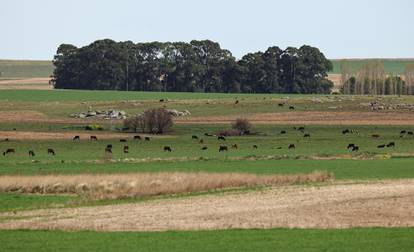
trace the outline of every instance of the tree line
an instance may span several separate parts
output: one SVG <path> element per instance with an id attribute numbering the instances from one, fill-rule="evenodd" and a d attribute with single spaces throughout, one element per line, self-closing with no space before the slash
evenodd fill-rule
<path id="1" fill-rule="evenodd" d="M 340 65 L 341 69 L 341 82 L 342 84 L 341 89 L 342 93 L 346 94 L 365 95 L 363 94 L 376 95 L 414 95 L 414 64 L 406 64 L 404 74 L 400 75 L 387 74 L 382 61 L 378 60 L 368 62 L 361 67 L 356 72 L 352 72 L 349 62 L 347 60 L 343 60 Z"/>
<path id="2" fill-rule="evenodd" d="M 229 50 L 222 49 L 218 43 L 208 40 L 194 40 L 189 43 L 183 42 L 166 42 L 134 43 L 130 41 L 118 42 L 108 39 L 96 41 L 87 46 L 78 48 L 74 45 L 64 44 L 59 46 L 53 61 L 55 68 L 52 81 L 55 88 L 62 89 L 80 89 L 156 91 L 200 92 L 287 93 L 329 93 L 334 84 L 327 79 L 327 74 L 332 68 L 332 64 L 317 48 L 305 45 L 299 48 L 289 47 L 283 50 L 276 46 L 270 47 L 264 52 L 248 53 L 238 61 Z"/>

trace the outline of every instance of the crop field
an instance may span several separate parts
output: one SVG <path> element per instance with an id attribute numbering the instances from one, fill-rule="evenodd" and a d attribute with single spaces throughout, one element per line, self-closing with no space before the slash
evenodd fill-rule
<path id="1" fill-rule="evenodd" d="M 218 250 L 239 251 L 286 249 L 301 251 L 306 248 L 311 251 L 334 250 L 345 244 L 347 250 L 381 251 L 398 250 L 407 251 L 412 249 L 414 193 L 414 116 L 411 109 L 414 99 L 408 96 L 396 97 L 313 95 L 225 94 L 47 90 L 15 90 L 0 90 L 0 213 L 0 241 L 5 250 L 24 250 L 41 251 L 45 243 L 52 250 L 113 250 L 114 246 L 122 250 L 132 250 L 138 246 L 145 251 L 185 250 L 206 251 Z M 180 111 L 188 110 L 190 115 L 174 117 L 174 126 L 166 134 L 156 135 L 122 131 L 122 119 L 74 118 L 71 114 L 93 110 L 122 110 L 130 117 L 148 109 L 161 107 Z M 252 125 L 249 135 L 226 136 L 224 141 L 217 138 L 220 132 L 231 130 L 231 124 L 238 118 L 248 119 Z M 380 104 L 382 110 L 373 110 L 372 103 Z M 105 147 L 112 144 L 112 154 L 105 152 Z M 358 150 L 347 148 L 350 143 L 358 146 Z M 221 146 L 226 146 L 228 151 L 219 151 Z M 29 149 L 36 155 L 29 156 Z M 122 151 L 128 145 L 128 153 Z"/>
<path id="2" fill-rule="evenodd" d="M 414 59 L 378 59 L 383 62 L 386 73 L 399 74 L 403 74 L 404 72 L 405 66 L 408 64 L 414 64 Z M 376 59 L 349 59 L 348 61 L 353 71 L 357 71 L 360 67 L 370 61 L 374 60 Z M 341 74 L 340 67 L 341 60 L 330 60 L 333 64 L 333 70 L 330 72 L 333 74 Z"/>

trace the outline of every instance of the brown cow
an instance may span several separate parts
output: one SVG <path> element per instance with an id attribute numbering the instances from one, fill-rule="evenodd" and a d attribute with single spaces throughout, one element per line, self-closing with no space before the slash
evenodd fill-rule
<path id="1" fill-rule="evenodd" d="M 16 152 L 14 148 L 10 148 L 8 149 L 4 152 L 3 153 L 4 156 L 8 154 L 13 153 L 14 154 Z"/>
<path id="2" fill-rule="evenodd" d="M 90 140 L 98 141 L 96 140 L 98 140 L 97 136 L 90 136 Z"/>
<path id="3" fill-rule="evenodd" d="M 129 146 L 125 145 L 123 148 L 123 152 L 126 154 L 129 153 Z"/>
<path id="4" fill-rule="evenodd" d="M 226 146 L 220 146 L 219 148 L 219 152 L 226 151 L 228 151 L 228 147 Z"/>

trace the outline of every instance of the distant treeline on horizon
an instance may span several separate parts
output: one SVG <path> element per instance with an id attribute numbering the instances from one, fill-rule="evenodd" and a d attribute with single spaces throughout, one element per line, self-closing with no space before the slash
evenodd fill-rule
<path id="1" fill-rule="evenodd" d="M 332 70 L 332 64 L 318 48 L 305 45 L 299 48 L 289 47 L 283 50 L 276 46 L 270 47 L 264 52 L 248 53 L 238 61 L 229 50 L 222 49 L 218 43 L 208 40 L 185 42 L 166 42 L 134 43 L 130 41 L 118 42 L 108 39 L 96 41 L 87 46 L 79 48 L 69 44 L 63 44 L 58 47 L 53 63 L 55 67 L 52 82 L 57 89 L 121 90 L 150 91 L 205 92 L 252 93 L 329 93 L 334 84 L 326 78 L 328 72 Z"/>

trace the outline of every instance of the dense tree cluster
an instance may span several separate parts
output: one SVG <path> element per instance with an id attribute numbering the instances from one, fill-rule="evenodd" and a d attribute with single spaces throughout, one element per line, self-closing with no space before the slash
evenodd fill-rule
<path id="1" fill-rule="evenodd" d="M 134 90 L 139 91 L 174 91 L 197 92 L 232 92 L 255 93 L 329 93 L 333 83 L 326 79 L 328 71 L 332 70 L 332 64 L 317 48 L 305 45 L 299 48 L 289 47 L 285 50 L 275 47 L 270 47 L 264 52 L 249 53 L 237 61 L 229 51 L 221 48 L 219 44 L 209 40 L 185 42 L 156 42 L 135 44 L 131 41 L 117 42 L 106 39 L 96 41 L 87 46 L 79 48 L 68 44 L 60 45 L 54 59 L 55 68 L 53 82 L 55 88 L 70 89 Z"/>

